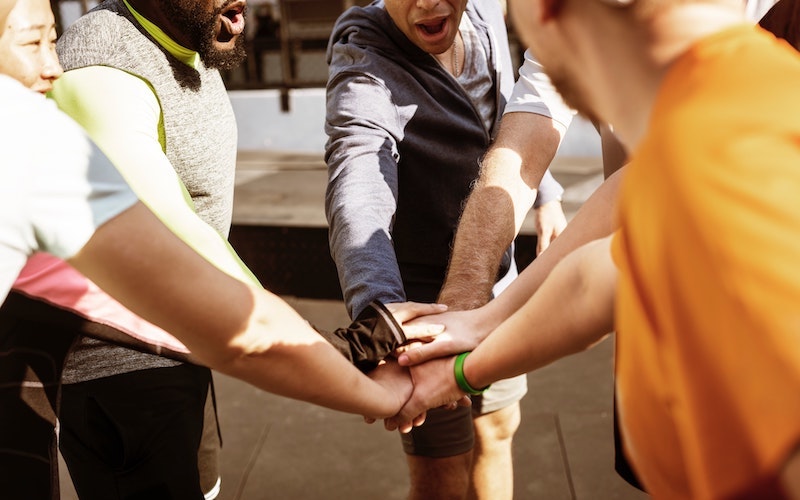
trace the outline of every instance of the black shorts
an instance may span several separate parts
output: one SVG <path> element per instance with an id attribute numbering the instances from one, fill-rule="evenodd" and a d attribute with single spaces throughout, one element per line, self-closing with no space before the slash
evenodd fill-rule
<path id="1" fill-rule="evenodd" d="M 153 347 L 138 341 L 106 325 L 91 322 L 75 314 L 12 291 L 0 308 L 0 498 L 34 500 L 59 499 L 58 452 L 55 425 L 61 398 L 61 378 L 67 354 L 82 334 L 152 353 Z M 192 397 L 172 399 L 176 406 L 187 405 L 173 413 L 173 417 L 182 412 L 197 425 L 203 426 L 201 444 L 189 450 L 195 456 L 192 465 L 167 464 L 172 467 L 200 470 L 199 483 L 192 475 L 191 489 L 198 487 L 208 494 L 219 489 L 218 455 L 221 444 L 213 399 L 206 396 L 213 393 L 210 370 L 187 364 L 184 370 L 148 374 L 144 370 L 126 378 L 132 384 L 141 379 L 155 388 L 151 395 L 127 386 L 117 386 L 116 397 L 135 397 L 148 402 L 163 384 L 166 390 L 193 390 Z M 167 440 L 171 443 L 194 441 L 180 433 Z M 111 499 L 109 491 L 104 491 L 101 498 Z M 176 378 L 167 383 L 160 376 Z M 174 477 L 189 477 L 181 472 Z M 99 482 L 96 474 L 90 482 Z M 171 417 L 158 415 L 155 420 Z M 155 383 L 157 377 L 163 383 Z"/>
<path id="2" fill-rule="evenodd" d="M 189 364 L 144 370 L 62 386 L 60 447 L 79 497 L 83 500 L 138 499 L 203 499 L 198 464 L 198 452 L 202 440 L 204 415 L 211 376 L 210 369 Z"/>
<path id="3" fill-rule="evenodd" d="M 522 375 L 496 382 L 482 395 L 472 397 L 472 407 L 460 407 L 454 410 L 434 409 L 427 412 L 425 423 L 419 427 L 415 427 L 410 433 L 400 434 L 405 454 L 436 458 L 441 458 L 459 455 L 470 451 L 474 445 L 474 437 L 473 418 L 505 408 L 520 401 L 527 391 L 527 375 Z"/>
<path id="4" fill-rule="evenodd" d="M 30 331 L 31 323 L 7 314 L 5 309 L 0 309 L 0 498 L 14 500 L 59 499 L 58 465 L 55 427 L 60 381 L 65 359 L 78 334 L 55 334 L 49 326 Z"/>

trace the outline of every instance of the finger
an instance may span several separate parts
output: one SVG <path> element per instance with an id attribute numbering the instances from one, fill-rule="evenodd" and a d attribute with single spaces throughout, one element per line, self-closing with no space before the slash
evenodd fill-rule
<path id="1" fill-rule="evenodd" d="M 397 320 L 401 323 L 405 322 L 420 316 L 441 313 L 447 311 L 447 306 L 443 304 L 431 303 L 405 302 L 407 303 L 398 303 L 386 304 L 387 308 Z"/>
<path id="2" fill-rule="evenodd" d="M 427 340 L 431 339 L 441 333 L 445 330 L 445 324 L 437 324 L 415 323 L 416 324 L 403 325 L 403 330 L 407 339 Z"/>
<path id="3" fill-rule="evenodd" d="M 470 407 L 472 403 L 471 399 L 468 395 L 464 395 L 463 397 L 456 402 L 458 406 L 463 407 Z"/>
<path id="4" fill-rule="evenodd" d="M 537 241 L 537 256 L 541 255 L 541 254 L 549 245 L 549 240 L 545 238 L 538 238 Z"/>
<path id="5" fill-rule="evenodd" d="M 393 352 L 394 357 L 397 358 L 403 353 L 415 348 L 423 343 L 423 342 L 418 339 L 409 339 L 409 343 L 398 346 Z"/>
<path id="6" fill-rule="evenodd" d="M 413 427 L 417 427 L 422 426 L 426 419 L 426 413 L 422 413 L 422 414 L 414 418 L 412 422 L 413 426 Z"/>
<path id="7" fill-rule="evenodd" d="M 413 426 L 413 422 L 404 422 L 399 425 L 398 430 L 403 434 L 407 434 L 413 430 L 414 424 Z"/>
<path id="8" fill-rule="evenodd" d="M 364 416 L 363 418 L 365 423 L 368 424 L 373 424 L 376 420 L 375 418 Z"/>
<path id="9" fill-rule="evenodd" d="M 456 354 L 469 349 L 458 349 L 450 339 L 444 339 L 440 336 L 431 342 L 418 345 L 401 353 L 398 357 L 398 363 L 402 366 L 412 366 L 417 365 L 429 360 Z"/>
<path id="10" fill-rule="evenodd" d="M 393 431 L 397 429 L 398 429 L 398 423 L 395 417 L 390 418 L 384 419 L 384 428 L 388 431 Z"/>
<path id="11" fill-rule="evenodd" d="M 395 416 L 384 420 L 384 426 L 386 430 L 391 431 L 397 430 L 401 433 L 405 434 L 409 432 L 413 429 L 413 422 L 409 421 L 405 421 L 398 416 Z"/>
<path id="12" fill-rule="evenodd" d="M 543 228 L 537 240 L 537 256 L 547 249 L 553 238 L 553 230 L 552 226 L 547 228 Z"/>

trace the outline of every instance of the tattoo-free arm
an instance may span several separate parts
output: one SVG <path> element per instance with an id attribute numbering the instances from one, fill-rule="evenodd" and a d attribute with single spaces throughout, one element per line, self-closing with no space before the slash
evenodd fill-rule
<path id="1" fill-rule="evenodd" d="M 326 341 L 295 311 L 276 295 L 233 278 L 211 265 L 170 232 L 145 206 L 139 203 L 102 225 L 78 254 L 68 260 L 72 265 L 137 314 L 172 333 L 185 344 L 200 361 L 215 369 L 246 381 L 266 391 L 343 411 L 380 418 L 396 413 L 411 391 L 410 379 L 399 370 L 382 373 L 378 383 L 363 375 Z"/>
<path id="2" fill-rule="evenodd" d="M 572 253 L 556 266 L 537 292 L 527 300 L 521 308 L 484 339 L 466 359 L 464 365 L 464 374 L 471 387 L 485 387 L 496 381 L 532 371 L 568 355 L 588 348 L 613 330 L 614 301 L 617 271 L 610 255 L 610 237 L 587 244 Z M 387 421 L 387 428 L 407 432 L 415 418 L 430 408 L 455 400 L 463 394 L 454 380 L 452 358 L 438 358 L 415 367 L 415 391 L 398 416 Z"/>
<path id="3" fill-rule="evenodd" d="M 483 338 L 526 303 L 539 288 L 556 265 L 573 250 L 590 241 L 608 236 L 616 227 L 615 205 L 620 182 L 624 173 L 624 167 L 606 180 L 584 203 L 559 237 L 539 256 L 496 298 L 485 305 L 473 311 L 455 311 L 429 317 L 421 320 L 445 324 L 446 331 L 431 342 L 416 346 L 398 357 L 401 364 L 413 365 L 438 357 L 474 349 Z"/>
<path id="4" fill-rule="evenodd" d="M 480 176 L 467 202 L 459 224 L 447 276 L 438 301 L 459 309 L 471 309 L 485 304 L 490 298 L 502 255 L 516 236 L 536 197 L 537 188 L 545 171 L 554 157 L 564 131 L 563 126 L 545 116 L 533 113 L 508 113 L 503 118 L 498 136 L 484 158 Z"/>

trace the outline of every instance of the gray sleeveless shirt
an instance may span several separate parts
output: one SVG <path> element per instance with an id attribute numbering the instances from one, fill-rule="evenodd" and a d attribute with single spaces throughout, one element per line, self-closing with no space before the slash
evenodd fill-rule
<path id="1" fill-rule="evenodd" d="M 71 25 L 59 40 L 57 50 L 65 71 L 91 66 L 106 66 L 119 69 L 141 78 L 151 85 L 161 106 L 166 155 L 190 193 L 199 216 L 226 237 L 230 229 L 237 145 L 237 134 L 235 118 L 224 84 L 217 70 L 206 68 L 201 62 L 197 69 L 184 64 L 159 45 L 135 19 L 121 0 L 107 0 Z M 142 369 L 176 365 L 175 361 L 84 338 L 71 355 L 64 373 L 64 383 L 72 383 Z"/>

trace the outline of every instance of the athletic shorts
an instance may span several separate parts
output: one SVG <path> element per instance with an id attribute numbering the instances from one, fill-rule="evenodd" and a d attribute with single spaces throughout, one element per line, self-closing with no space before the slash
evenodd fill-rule
<path id="1" fill-rule="evenodd" d="M 0 499 L 59 499 L 59 488 L 57 443 L 55 429 L 60 380 L 66 356 L 77 335 L 56 334 L 48 324 L 39 329 L 32 328 L 31 324 L 8 314 L 7 308 L 0 308 Z"/>
<path id="2" fill-rule="evenodd" d="M 520 401 L 527 392 L 527 375 L 523 375 L 496 382 L 482 395 L 472 397 L 472 407 L 460 407 L 456 410 L 434 409 L 427 412 L 425 423 L 421 427 L 416 427 L 409 433 L 401 435 L 404 450 L 407 454 L 436 458 L 448 457 L 462 454 L 471 450 L 474 445 L 473 417 L 498 411 Z"/>
<path id="3" fill-rule="evenodd" d="M 79 497 L 83 500 L 101 500 L 137 498 L 173 498 L 203 500 L 205 492 L 201 488 L 199 456 L 202 445 L 211 374 L 210 369 L 190 364 L 184 364 L 172 367 L 148 369 L 62 386 L 60 447 Z M 212 457 L 211 463 L 216 472 L 216 457 Z M 216 453 L 213 447 L 206 452 Z"/>

